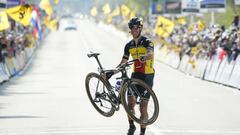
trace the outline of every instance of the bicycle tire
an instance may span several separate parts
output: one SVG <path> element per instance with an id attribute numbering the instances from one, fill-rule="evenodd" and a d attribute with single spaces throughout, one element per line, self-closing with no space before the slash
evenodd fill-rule
<path id="1" fill-rule="evenodd" d="M 157 120 L 159 113 L 159 105 L 158 100 L 154 92 L 146 83 L 141 80 L 137 79 L 131 79 L 131 80 L 123 85 L 120 92 L 121 96 L 121 101 L 124 108 L 129 117 L 133 119 L 135 121 L 140 124 L 148 125 L 152 124 Z M 147 90 L 147 91 L 150 95 L 150 96 L 149 100 L 153 101 L 154 110 L 151 116 L 147 118 L 149 119 L 148 120 L 143 122 L 141 119 L 140 115 L 137 117 L 128 106 L 127 93 L 129 89 L 128 90 L 129 85 L 139 85 Z M 149 106 L 148 109 L 149 111 Z M 140 113 L 140 110 L 139 112 Z"/>
<path id="2" fill-rule="evenodd" d="M 110 117 L 114 114 L 115 110 L 112 104 L 110 103 L 112 102 L 107 101 L 108 96 L 107 96 L 108 89 L 110 89 L 106 82 L 99 74 L 95 73 L 91 72 L 93 73 L 89 73 L 86 77 L 85 82 L 85 86 L 88 97 L 91 103 L 96 110 L 102 115 L 106 117 Z M 110 107 L 109 110 L 105 111 L 104 108 L 103 108 L 99 106 L 98 105 L 96 101 L 94 101 L 94 95 L 92 95 L 90 88 L 90 81 L 95 78 L 98 82 L 101 82 L 103 86 L 103 90 L 104 89 L 105 86 L 106 90 L 104 90 L 100 93 L 98 94 L 103 94 L 107 95 L 105 97 L 107 99 L 101 99 L 99 98 L 100 103 L 101 105 L 102 101 L 110 102 L 109 103 Z M 94 93 L 95 95 L 96 98 L 96 93 Z"/>

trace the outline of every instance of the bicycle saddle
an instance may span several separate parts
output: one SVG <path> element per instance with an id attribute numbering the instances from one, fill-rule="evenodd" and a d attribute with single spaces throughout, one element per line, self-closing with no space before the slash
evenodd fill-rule
<path id="1" fill-rule="evenodd" d="M 86 55 L 90 58 L 91 57 L 95 57 L 101 54 L 99 53 L 95 53 L 91 52 Z"/>

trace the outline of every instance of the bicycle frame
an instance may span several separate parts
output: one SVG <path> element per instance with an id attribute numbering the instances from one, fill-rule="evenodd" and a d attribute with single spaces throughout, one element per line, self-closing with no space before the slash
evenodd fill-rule
<path id="1" fill-rule="evenodd" d="M 157 118 L 159 113 L 159 104 L 156 96 L 153 90 L 143 81 L 139 79 L 135 78 L 129 78 L 127 72 L 129 66 L 133 64 L 138 59 L 134 60 L 131 60 L 126 63 L 123 63 L 119 65 L 116 69 L 108 70 L 104 70 L 98 58 L 99 53 L 92 53 L 87 55 L 89 56 L 87 57 L 94 57 L 99 65 L 98 70 L 99 73 L 92 72 L 87 75 L 86 77 L 85 84 L 88 96 L 92 104 L 97 111 L 101 114 L 107 117 L 109 117 L 113 115 L 116 110 L 117 112 L 120 108 L 120 104 L 122 104 L 129 117 L 130 117 L 138 123 L 141 124 L 147 124 L 147 125 L 151 124 L 156 121 Z M 138 104 L 141 109 L 142 101 L 149 101 L 152 103 L 154 111 L 150 111 L 150 116 L 147 121 L 143 121 L 142 118 L 142 113 L 141 111 L 135 115 L 129 105 L 130 101 L 129 100 L 129 96 L 135 96 L 135 103 Z M 120 86 L 120 90 L 119 93 L 116 93 L 115 87 L 112 86 L 110 82 L 110 78 L 115 74 L 119 72 L 121 72 L 121 77 L 116 77 L 116 79 L 118 79 L 122 81 Z M 91 78 L 97 78 L 97 84 L 94 86 L 98 87 L 101 82 L 103 85 L 100 84 L 101 87 L 103 87 L 103 92 L 99 92 L 97 87 L 95 91 L 91 92 L 90 93 L 89 83 Z M 107 105 L 106 106 L 102 104 L 103 100 L 107 101 Z M 108 110 L 104 110 L 100 109 L 105 106 Z M 146 97 L 149 96 L 144 94 L 148 93 L 150 97 Z"/>

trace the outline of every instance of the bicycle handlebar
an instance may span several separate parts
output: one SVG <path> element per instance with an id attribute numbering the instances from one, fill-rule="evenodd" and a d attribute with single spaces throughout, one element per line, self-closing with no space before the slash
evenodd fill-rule
<path id="1" fill-rule="evenodd" d="M 120 72 L 124 75 L 122 76 L 125 76 L 127 71 L 126 72 L 126 67 L 128 67 L 133 64 L 135 63 L 133 62 L 140 60 L 138 59 L 134 59 L 129 61 L 125 63 L 123 63 L 117 66 L 116 69 L 108 70 L 104 70 L 98 58 L 98 55 L 100 55 L 100 53 L 97 53 L 91 52 L 86 55 L 90 58 L 93 57 L 97 60 L 98 65 L 99 63 L 100 71 L 98 72 L 106 74 L 106 78 L 108 79 L 112 77 L 111 76 L 119 72 Z"/>
<path id="2" fill-rule="evenodd" d="M 139 59 L 133 59 L 135 60 L 131 60 L 126 63 L 123 63 L 116 67 L 118 71 L 126 70 L 124 69 L 127 67 L 128 67 L 134 63 L 134 62 L 138 60 Z"/>

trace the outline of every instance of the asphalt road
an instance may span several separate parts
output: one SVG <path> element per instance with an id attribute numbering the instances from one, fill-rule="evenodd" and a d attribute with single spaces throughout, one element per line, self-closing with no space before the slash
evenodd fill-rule
<path id="1" fill-rule="evenodd" d="M 40 134 L 47 135 L 120 135 L 126 134 L 128 126 L 126 115 L 123 108 L 122 108 L 111 117 L 106 118 L 99 114 L 91 105 L 85 91 L 84 81 L 87 73 L 97 71 L 97 65 L 95 59 L 89 59 L 86 55 L 90 50 L 101 53 L 100 60 L 105 68 L 113 68 L 119 63 L 123 54 L 123 49 L 125 44 L 129 39 L 125 34 L 116 30 L 112 27 L 101 24 L 98 25 L 88 20 L 78 20 L 78 31 L 66 31 L 62 30 L 50 33 L 33 57 L 31 62 L 23 74 L 0 86 L 0 135 L 36 135 Z M 147 135 L 240 135 L 240 106 L 240 94 L 239 90 L 227 87 L 188 76 L 165 65 L 160 63 L 156 57 L 155 64 L 156 73 L 153 88 L 157 95 L 160 103 L 160 114 L 158 120 L 147 129 Z M 135 134 L 139 134 L 139 130 Z"/>

